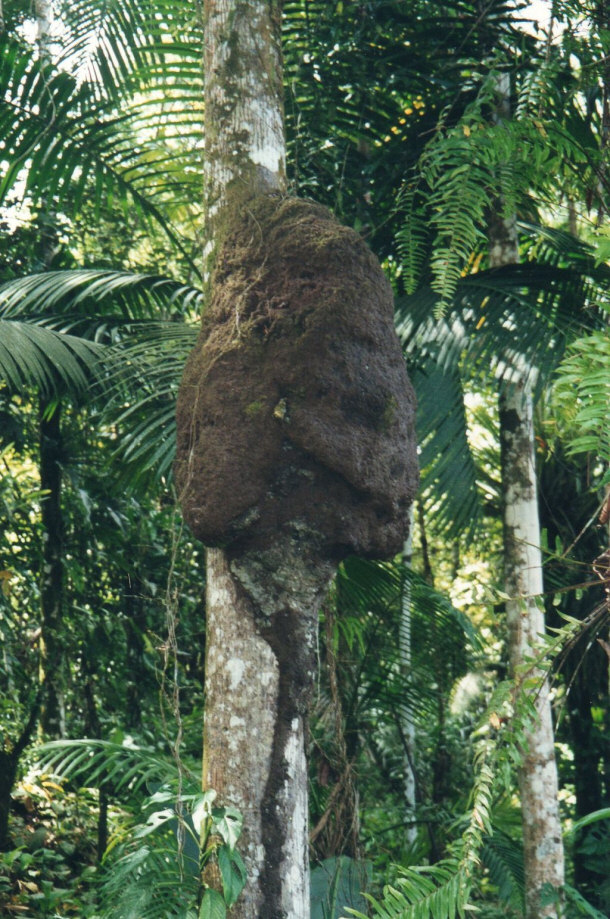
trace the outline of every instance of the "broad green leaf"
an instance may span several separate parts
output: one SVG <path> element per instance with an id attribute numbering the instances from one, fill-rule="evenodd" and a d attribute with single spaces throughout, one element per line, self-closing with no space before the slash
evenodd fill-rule
<path id="1" fill-rule="evenodd" d="M 201 828 L 204 820 L 208 818 L 212 815 L 212 804 L 217 795 L 216 790 L 210 789 L 205 792 L 197 798 L 191 816 L 195 830 L 200 836 Z"/>
<path id="2" fill-rule="evenodd" d="M 212 811 L 212 816 L 214 823 L 214 830 L 221 837 L 231 850 L 233 850 L 240 836 L 242 828 L 243 820 L 241 813 L 235 808 L 228 807 L 224 808 L 214 808 Z"/>
<path id="3" fill-rule="evenodd" d="M 245 885 L 247 878 L 247 873 L 245 865 L 240 855 L 237 851 L 231 851 L 228 846 L 224 845 L 217 850 L 218 863 L 221 874 L 223 887 L 224 899 L 229 908 L 234 905 Z"/>
<path id="4" fill-rule="evenodd" d="M 156 831 L 162 825 L 176 818 L 176 811 L 172 808 L 168 808 L 163 810 L 155 812 L 148 817 L 146 824 L 137 828 L 134 834 L 135 837 L 140 838 L 144 837 Z"/>
<path id="5" fill-rule="evenodd" d="M 204 893 L 199 913 L 199 919 L 226 919 L 227 913 L 226 905 L 222 897 L 217 891 L 210 889 L 206 889 Z"/>

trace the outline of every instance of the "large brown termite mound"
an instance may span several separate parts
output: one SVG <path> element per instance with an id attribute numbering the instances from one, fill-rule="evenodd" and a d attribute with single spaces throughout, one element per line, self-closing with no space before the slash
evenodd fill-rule
<path id="1" fill-rule="evenodd" d="M 392 291 L 375 257 L 355 232 L 340 225 L 326 209 L 310 201 L 267 195 L 252 201 L 228 227 L 216 263 L 210 302 L 204 315 L 199 340 L 188 361 L 178 397 L 176 481 L 186 521 L 203 544 L 228 548 L 232 556 L 265 552 L 282 541 L 334 562 L 350 554 L 385 558 L 400 550 L 417 481 L 414 423 L 415 400 L 393 324 Z"/>

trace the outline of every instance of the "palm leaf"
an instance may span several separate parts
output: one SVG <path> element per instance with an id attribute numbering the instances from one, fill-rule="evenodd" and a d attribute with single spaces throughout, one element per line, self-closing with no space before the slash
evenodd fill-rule
<path id="1" fill-rule="evenodd" d="M 115 323 L 168 318 L 176 313 L 188 315 L 201 311 L 203 295 L 199 289 L 164 276 L 140 272 L 84 269 L 71 271 L 50 271 L 33 274 L 9 281 L 0 286 L 0 315 L 7 319 L 31 319 L 53 321 L 71 321 L 77 325 L 82 322 L 83 315 L 89 316 L 93 305 L 99 325 L 114 317 Z"/>
<path id="2" fill-rule="evenodd" d="M 198 162 L 194 151 L 202 132 L 196 100 L 201 98 L 199 83 L 193 86 L 190 101 L 185 96 L 192 71 L 192 58 L 185 47 L 185 74 L 179 75 L 176 101 L 168 103 L 152 90 L 163 86 L 163 67 L 156 65 L 154 80 L 148 72 L 148 91 L 137 99 L 123 98 L 118 109 L 114 92 L 101 97 L 102 83 L 80 82 L 64 70 L 36 60 L 32 50 L 7 36 L 0 35 L 0 133 L 4 142 L 3 156 L 8 165 L 0 184 L 0 201 L 5 202 L 9 193 L 25 178 L 24 189 L 34 199 L 53 203 L 55 208 L 78 209 L 85 194 L 93 192 L 97 205 L 113 198 L 145 220 L 159 225 L 197 271 L 172 222 L 174 214 L 186 215 L 200 196 Z M 175 70 L 180 48 L 175 48 L 169 57 Z"/>
<path id="3" fill-rule="evenodd" d="M 366 720 L 371 712 L 375 723 L 387 719 L 387 723 L 394 725 L 398 715 L 417 712 L 417 716 L 426 719 L 435 706 L 442 687 L 432 688 L 431 665 L 441 655 L 443 659 L 448 690 L 455 679 L 466 671 L 468 660 L 468 649 L 482 651 L 481 637 L 468 618 L 455 608 L 445 596 L 432 588 L 412 570 L 396 563 L 378 563 L 350 557 L 341 567 L 338 575 L 337 594 L 341 616 L 359 616 L 362 622 L 361 655 L 348 692 L 347 712 L 358 711 L 360 719 Z M 400 657 L 400 613 L 405 581 L 408 581 L 412 607 L 412 662 L 409 674 L 402 669 Z"/>
<path id="4" fill-rule="evenodd" d="M 159 275 L 122 271 L 83 270 L 41 273 L 10 281 L 0 287 L 0 321 L 8 330 L 0 345 L 0 372 L 13 387 L 29 385 L 44 387 L 43 392 L 52 392 L 56 382 L 91 385 L 90 365 L 97 367 L 96 387 L 89 392 L 93 399 L 103 394 L 103 422 L 121 430 L 115 458 L 120 475 L 112 480 L 122 488 L 169 476 L 175 451 L 175 399 L 185 360 L 197 339 L 197 327 L 178 321 L 162 321 L 154 317 L 182 317 L 202 310 L 202 293 L 196 288 Z M 107 343 L 104 348 L 90 340 Z M 20 342 L 30 340 L 29 348 Z M 92 365 L 93 352 L 98 362 Z"/>
<path id="5" fill-rule="evenodd" d="M 43 396 L 52 396 L 62 388 L 78 394 L 89 388 L 101 369 L 100 362 L 103 352 L 102 346 L 34 324 L 0 318 L 0 377 L 11 392 L 21 392 L 30 387 L 36 387 Z"/>
<path id="6" fill-rule="evenodd" d="M 51 741 L 37 749 L 37 758 L 41 769 L 67 779 L 80 787 L 98 787 L 108 785 L 118 797 L 125 799 L 141 797 L 149 787 L 156 786 L 176 779 L 176 767 L 174 763 L 142 747 L 128 746 L 101 740 L 81 739 Z"/>
<path id="7" fill-rule="evenodd" d="M 603 326 L 610 269 L 594 263 L 592 249 L 565 233 L 524 225 L 526 254 L 539 260 L 469 275 L 458 282 L 451 306 L 440 320 L 433 317 L 438 296 L 428 287 L 397 301 L 397 328 L 404 345 L 419 398 L 417 425 L 422 451 L 422 497 L 429 517 L 442 533 L 455 535 L 465 527 L 475 527 L 482 514 L 481 483 L 488 489 L 489 482 L 483 483 L 469 444 L 463 393 L 470 380 L 492 387 L 516 374 L 529 376 L 537 397 L 547 387 L 565 353 L 568 342 L 584 329 Z"/>
<path id="8" fill-rule="evenodd" d="M 494 833 L 490 836 L 485 838 L 481 852 L 481 859 L 488 871 L 491 882 L 497 887 L 500 900 L 514 908 L 518 911 L 522 910 L 525 884 L 524 878 L 523 849 L 521 843 L 516 841 L 498 829 L 494 829 Z"/>

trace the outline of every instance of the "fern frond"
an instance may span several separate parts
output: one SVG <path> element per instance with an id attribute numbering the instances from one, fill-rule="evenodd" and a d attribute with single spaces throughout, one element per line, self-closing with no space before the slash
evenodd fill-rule
<path id="1" fill-rule="evenodd" d="M 566 356 L 558 368 L 558 377 L 553 394 L 557 423 L 567 441 L 568 454 L 590 452 L 606 464 L 610 464 L 610 351 L 607 334 L 603 332 L 593 332 L 572 343 L 568 348 Z"/>
<path id="2" fill-rule="evenodd" d="M 424 194 L 420 187 L 413 181 L 407 185 L 399 196 L 396 206 L 396 214 L 399 221 L 399 227 L 395 238 L 396 248 L 402 270 L 402 278 L 406 294 L 412 294 L 419 285 L 422 271 L 428 253 L 429 235 L 428 218 Z"/>

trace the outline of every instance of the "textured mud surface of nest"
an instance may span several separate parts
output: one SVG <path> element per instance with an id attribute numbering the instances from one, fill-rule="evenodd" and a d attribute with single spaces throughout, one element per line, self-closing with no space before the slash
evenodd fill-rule
<path id="1" fill-rule="evenodd" d="M 185 517 L 194 534 L 206 545 L 261 550 L 285 536 L 305 542 L 326 557 L 339 559 L 349 554 L 383 558 L 399 551 L 406 531 L 408 511 L 417 485 L 413 395 L 394 328 L 392 293 L 376 259 L 356 233 L 340 225 L 326 209 L 309 201 L 269 196 L 257 200 L 229 231 L 217 259 L 210 303 L 205 315 L 199 340 L 187 363 L 178 398 L 176 481 Z"/>

